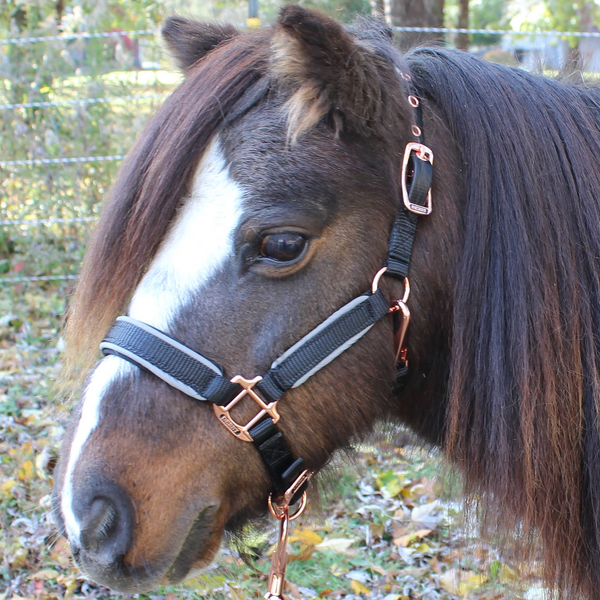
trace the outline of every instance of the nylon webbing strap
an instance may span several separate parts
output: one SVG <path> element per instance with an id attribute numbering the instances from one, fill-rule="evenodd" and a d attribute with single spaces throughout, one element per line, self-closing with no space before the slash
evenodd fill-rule
<path id="1" fill-rule="evenodd" d="M 100 346 L 103 353 L 117 355 L 153 373 L 170 385 L 198 400 L 207 400 L 220 405 L 227 404 L 239 393 L 240 388 L 224 377 L 221 368 L 202 356 L 160 331 L 146 324 L 129 317 L 122 316 L 118 318 L 109 331 Z"/>
<path id="2" fill-rule="evenodd" d="M 239 393 L 240 388 L 224 377 L 220 368 L 200 354 L 196 353 L 171 337 L 143 323 L 129 317 L 119 317 L 108 332 L 100 347 L 104 354 L 115 354 L 151 372 L 169 384 L 198 400 L 206 400 L 221 405 L 227 404 Z M 356 342 L 379 320 L 387 314 L 390 305 L 378 289 L 375 294 L 366 294 L 358 297 L 337 311 L 288 350 L 274 362 L 270 370 L 256 387 L 270 403 L 276 400 L 286 391 L 300 385 Z"/>
<path id="3" fill-rule="evenodd" d="M 379 289 L 375 294 L 366 294 L 355 299 L 336 312 L 294 345 L 273 363 L 270 370 L 256 386 L 271 402 L 277 400 L 288 390 L 300 385 L 356 342 L 378 321 L 389 312 L 389 304 Z"/>
<path id="4" fill-rule="evenodd" d="M 408 276 L 409 267 L 414 237 L 418 222 L 418 216 L 403 208 L 399 213 L 393 225 L 390 237 L 387 264 L 389 274 L 402 279 Z"/>
<path id="5" fill-rule="evenodd" d="M 409 267 L 414 239 L 418 222 L 418 215 L 409 211 L 405 208 L 401 208 L 394 222 L 390 236 L 387 264 L 388 270 L 387 274 L 402 279 L 408 276 Z M 415 153 L 412 157 L 412 176 L 410 188 L 408 195 L 411 203 L 425 206 L 433 178 L 433 167 L 430 162 L 420 159 Z M 420 143 L 424 143 L 423 126 L 420 100 L 414 111 L 416 124 L 420 133 L 416 137 Z"/>
<path id="6" fill-rule="evenodd" d="M 287 490 L 305 469 L 304 460 L 300 458 L 294 459 L 283 436 L 270 417 L 265 417 L 250 429 L 249 432 L 253 439 L 253 443 L 259 453 L 271 480 L 277 492 Z M 304 491 L 304 487 L 297 495 L 298 499 Z M 294 504 L 296 499 L 289 503 Z"/>

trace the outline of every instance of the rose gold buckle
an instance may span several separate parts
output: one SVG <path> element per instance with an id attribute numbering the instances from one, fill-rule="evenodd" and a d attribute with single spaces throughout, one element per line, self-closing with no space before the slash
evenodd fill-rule
<path id="1" fill-rule="evenodd" d="M 266 403 L 253 389 L 256 384 L 263 379 L 259 375 L 250 381 L 238 375 L 229 380 L 235 384 L 239 384 L 243 389 L 230 403 L 225 406 L 213 405 L 213 409 L 215 414 L 220 421 L 234 436 L 243 441 L 250 442 L 254 440 L 248 432 L 255 424 L 267 414 L 272 418 L 274 424 L 281 418 L 276 409 L 277 401 L 270 403 Z M 242 425 L 233 420 L 230 414 L 231 409 L 242 400 L 245 396 L 249 396 L 262 408 L 246 425 Z"/>
<path id="2" fill-rule="evenodd" d="M 407 172 L 409 160 L 414 152 L 419 159 L 433 164 L 433 153 L 431 149 L 423 144 L 414 142 L 410 142 L 406 146 L 403 159 L 401 182 L 403 201 L 407 210 L 416 214 L 423 215 L 429 215 L 432 211 L 432 204 L 431 189 L 429 189 L 427 196 L 427 204 L 424 206 L 410 202 L 407 184 Z"/>

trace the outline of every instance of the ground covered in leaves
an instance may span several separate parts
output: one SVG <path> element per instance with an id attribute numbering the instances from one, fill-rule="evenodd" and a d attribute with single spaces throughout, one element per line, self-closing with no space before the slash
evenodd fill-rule
<path id="1" fill-rule="evenodd" d="M 492 543 L 478 539 L 476 527 L 465 522 L 458 478 L 442 465 L 438 454 L 413 444 L 407 436 L 388 432 L 377 445 L 359 445 L 350 456 L 338 457 L 320 480 L 321 496 L 293 526 L 286 593 L 288 600 L 333 599 L 431 600 L 459 598 L 536 600 L 545 597 L 535 564 L 523 565 L 499 554 Z M 246 530 L 241 540 L 233 540 L 203 575 L 176 588 L 164 588 L 150 595 L 122 596 L 88 582 L 74 569 L 66 542 L 57 536 L 49 515 L 53 468 L 69 410 L 57 400 L 52 387 L 60 368 L 59 331 L 67 288 L 21 285 L 3 288 L 0 303 L 0 600 L 106 599 L 133 598 L 158 600 L 263 598 L 276 533 L 273 521 Z"/>

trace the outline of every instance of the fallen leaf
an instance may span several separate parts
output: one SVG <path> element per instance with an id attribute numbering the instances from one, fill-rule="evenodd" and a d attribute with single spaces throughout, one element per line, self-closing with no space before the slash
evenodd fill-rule
<path id="1" fill-rule="evenodd" d="M 300 600 L 301 596 L 300 592 L 297 586 L 289 581 L 287 579 L 285 582 L 285 589 L 287 593 L 288 596 L 295 599 L 296 600 Z"/>
<path id="2" fill-rule="evenodd" d="M 407 534 L 393 539 L 393 543 L 399 546 L 403 547 L 407 547 L 411 544 L 410 543 L 414 538 L 414 534 Z"/>
<path id="3" fill-rule="evenodd" d="M 0 490 L 5 498 L 7 498 L 11 495 L 11 491 L 16 484 L 16 480 L 9 479 L 0 484 Z"/>
<path id="4" fill-rule="evenodd" d="M 28 550 L 25 548 L 19 548 L 11 556 L 8 561 L 11 566 L 16 569 L 25 568 L 28 564 Z"/>
<path id="5" fill-rule="evenodd" d="M 363 594 L 370 595 L 370 590 L 364 585 L 358 581 L 353 579 L 352 581 L 351 579 L 351 586 L 353 590 L 356 594 Z"/>
<path id="6" fill-rule="evenodd" d="M 487 575 L 477 573 L 472 571 L 464 571 L 460 569 L 450 569 L 439 578 L 440 586 L 446 591 L 462 598 L 466 598 L 470 594 L 474 592 L 488 581 Z"/>
<path id="7" fill-rule="evenodd" d="M 348 572 L 345 576 L 349 579 L 358 581 L 362 583 L 367 583 L 372 579 L 367 572 L 362 570 L 353 570 Z"/>
<path id="8" fill-rule="evenodd" d="M 323 538 L 313 531 L 307 528 L 296 531 L 294 535 L 289 537 L 289 542 L 299 542 L 303 544 L 311 545 L 315 546 L 319 544 L 323 541 Z"/>
<path id="9" fill-rule="evenodd" d="M 498 576 L 500 583 L 505 584 L 514 582 L 518 580 L 518 575 L 516 571 L 506 565 L 502 564 L 499 571 Z"/>
<path id="10" fill-rule="evenodd" d="M 404 481 L 396 474 L 391 471 L 387 471 L 379 474 L 376 479 L 380 490 L 385 492 L 385 494 L 392 498 L 400 494 L 404 486 Z"/>
<path id="11" fill-rule="evenodd" d="M 60 574 L 55 570 L 50 568 L 46 568 L 36 572 L 29 577 L 30 580 L 42 580 L 55 579 Z"/>
<path id="12" fill-rule="evenodd" d="M 398 538 L 402 536 L 407 534 L 410 530 L 410 526 L 406 524 L 399 524 L 392 520 L 392 526 L 393 538 Z"/>
<path id="13" fill-rule="evenodd" d="M 419 540 L 428 535 L 433 531 L 429 529 L 422 529 L 415 532 L 398 537 L 393 539 L 394 544 L 403 547 L 407 547 L 414 541 Z"/>
<path id="14" fill-rule="evenodd" d="M 335 564 L 330 567 L 329 572 L 335 577 L 341 577 L 344 573 L 344 569 L 338 565 L 336 564 Z"/>
<path id="15" fill-rule="evenodd" d="M 385 526 L 382 524 L 371 523 L 370 525 L 369 523 L 369 529 L 372 536 L 372 537 L 377 538 L 382 538 L 384 534 L 385 530 Z"/>
<path id="16" fill-rule="evenodd" d="M 342 553 L 346 551 L 356 540 L 349 538 L 332 538 L 330 539 L 324 539 L 320 544 L 316 545 L 316 549 L 321 550 L 328 549 L 337 552 Z"/>
<path id="17" fill-rule="evenodd" d="M 374 572 L 379 574 L 383 576 L 387 576 L 388 575 L 388 571 L 387 571 L 382 567 L 378 565 L 372 564 L 369 568 Z"/>
<path id="18" fill-rule="evenodd" d="M 439 509 L 439 502 L 438 500 L 413 508 L 411 512 L 411 521 L 422 524 L 431 529 L 435 528 L 439 524 L 443 517 L 437 513 Z"/>
<path id="19" fill-rule="evenodd" d="M 315 549 L 315 545 L 302 545 L 300 549 L 297 553 L 291 554 L 288 555 L 287 560 L 288 563 L 294 561 L 305 561 L 311 558 L 314 553 Z"/>
<path id="20" fill-rule="evenodd" d="M 26 460 L 21 466 L 19 470 L 18 476 L 20 480 L 24 482 L 29 480 L 33 478 L 35 471 L 34 463 L 30 460 Z"/>

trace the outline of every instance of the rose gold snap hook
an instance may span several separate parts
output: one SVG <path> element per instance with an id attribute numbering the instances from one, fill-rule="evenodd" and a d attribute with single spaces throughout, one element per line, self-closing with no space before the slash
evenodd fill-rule
<path id="1" fill-rule="evenodd" d="M 410 283 L 408 277 L 404 277 L 404 294 L 402 298 L 395 301 L 395 303 L 389 308 L 389 313 L 393 313 L 399 310 L 403 310 L 404 311 L 403 307 L 405 307 L 410 295 Z"/>
<path id="2" fill-rule="evenodd" d="M 272 494 L 269 495 L 268 504 L 269 510 L 272 516 L 278 520 L 286 518 L 290 521 L 297 519 L 304 512 L 307 505 L 307 495 L 305 491 L 301 497 L 299 506 L 292 515 L 289 512 L 289 506 L 286 502 L 282 505 L 277 504 L 277 502 L 273 500 Z"/>

